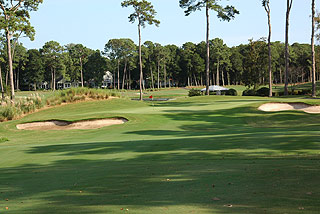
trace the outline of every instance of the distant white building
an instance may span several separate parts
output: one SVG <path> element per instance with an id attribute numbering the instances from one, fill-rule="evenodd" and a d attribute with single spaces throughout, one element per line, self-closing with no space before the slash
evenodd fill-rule
<path id="1" fill-rule="evenodd" d="M 64 89 L 75 88 L 79 87 L 81 84 L 81 82 L 71 82 L 66 80 L 66 79 L 62 77 L 57 80 L 56 81 L 56 89 L 60 89 L 60 90 Z"/>
<path id="2" fill-rule="evenodd" d="M 112 87 L 113 81 L 113 75 L 110 71 L 106 71 L 104 76 L 103 77 L 102 86 L 100 87 L 104 88 L 108 88 Z"/>

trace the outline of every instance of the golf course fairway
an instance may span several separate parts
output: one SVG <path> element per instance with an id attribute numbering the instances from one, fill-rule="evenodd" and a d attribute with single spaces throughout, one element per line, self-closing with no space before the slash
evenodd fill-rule
<path id="1" fill-rule="evenodd" d="M 0 142 L 0 213 L 35 214 L 71 213 L 82 214 L 128 213 L 133 214 L 176 214 L 184 213 L 207 214 L 234 213 L 238 214 L 253 213 L 292 214 L 299 213 L 320 214 L 320 114 L 310 114 L 300 111 L 267 112 L 259 111 L 258 107 L 264 103 L 281 102 L 306 102 L 320 105 L 320 100 L 247 97 L 211 96 L 209 97 L 179 97 L 174 100 L 163 102 L 141 102 L 123 98 L 103 101 L 94 101 L 71 104 L 46 109 L 26 116 L 19 120 L 0 123 L 0 138 L 8 139 Z M 107 118 L 126 118 L 128 122 L 121 124 L 90 130 L 53 130 L 49 131 L 19 130 L 15 127 L 19 124 L 54 120 L 73 121 L 102 119 Z"/>

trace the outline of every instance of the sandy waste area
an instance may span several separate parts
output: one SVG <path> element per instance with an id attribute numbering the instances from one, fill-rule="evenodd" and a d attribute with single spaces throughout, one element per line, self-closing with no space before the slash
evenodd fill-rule
<path id="1" fill-rule="evenodd" d="M 127 120 L 123 118 L 114 118 L 112 119 L 107 119 L 91 120 L 74 122 L 74 123 L 70 122 L 53 120 L 53 121 L 38 122 L 22 124 L 17 125 L 18 130 L 62 130 L 91 129 L 97 129 L 108 126 L 120 124 L 127 122 Z"/>
<path id="2" fill-rule="evenodd" d="M 307 113 L 312 113 L 317 114 L 315 113 L 320 113 L 320 106 L 312 106 L 307 104 L 301 103 L 268 103 L 260 106 L 258 109 L 262 111 L 269 112 L 285 111 L 292 110 L 296 110 L 303 111 Z"/>

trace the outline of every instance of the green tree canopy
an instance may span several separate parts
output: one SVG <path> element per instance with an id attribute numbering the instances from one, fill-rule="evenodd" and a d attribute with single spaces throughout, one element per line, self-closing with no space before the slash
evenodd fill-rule
<path id="1" fill-rule="evenodd" d="M 58 42 L 54 41 L 50 41 L 46 43 L 45 44 L 41 50 L 42 55 L 44 58 L 44 63 L 46 68 L 49 73 L 51 73 L 51 87 L 54 91 L 56 88 L 56 81 L 57 77 L 62 76 L 64 76 L 65 70 L 65 68 L 64 57 L 62 53 L 64 49 L 63 48 Z"/>
<path id="2" fill-rule="evenodd" d="M 31 25 L 29 20 L 30 18 L 30 11 L 37 11 L 39 4 L 43 2 L 43 0 L 0 0 L 0 7 L 1 11 L 0 16 L 0 29 L 3 29 L 5 32 L 7 43 L 8 62 L 9 68 L 10 77 L 11 95 L 11 99 L 14 100 L 14 89 L 13 60 L 12 50 L 11 43 L 11 39 L 14 37 L 18 38 L 22 34 L 24 34 L 33 40 L 34 34 L 34 29 Z"/>

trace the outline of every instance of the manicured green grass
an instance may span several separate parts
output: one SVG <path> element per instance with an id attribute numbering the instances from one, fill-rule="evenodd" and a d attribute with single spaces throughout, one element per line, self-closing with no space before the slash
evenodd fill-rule
<path id="1" fill-rule="evenodd" d="M 185 88 L 162 88 L 160 89 L 150 90 L 150 89 L 143 91 L 143 96 L 144 98 L 148 98 L 152 95 L 155 98 L 167 98 L 172 99 L 178 97 L 184 97 L 188 96 L 188 92 L 189 90 Z M 139 98 L 140 94 L 139 95 L 139 90 L 131 90 L 127 91 L 125 90 L 120 94 L 124 97 L 133 98 Z"/>
<path id="2" fill-rule="evenodd" d="M 139 214 L 160 213 L 174 214 L 179 213 L 274 213 L 301 213 L 316 214 L 320 212 L 320 138 L 320 115 L 313 115 L 296 111 L 269 113 L 261 112 L 256 109 L 260 104 L 268 102 L 308 102 L 314 104 L 320 104 L 319 100 L 246 97 L 211 96 L 191 98 L 180 96 L 175 100 L 164 102 L 141 102 L 128 99 L 118 99 L 71 104 L 47 109 L 27 116 L 20 120 L 0 123 L 0 136 L 10 140 L 0 143 L 0 213 L 89 213 L 135 213 Z M 109 117 L 125 117 L 130 121 L 122 125 L 111 126 L 96 130 L 40 131 L 20 131 L 14 127 L 20 123 L 57 119 L 73 121 Z"/>

